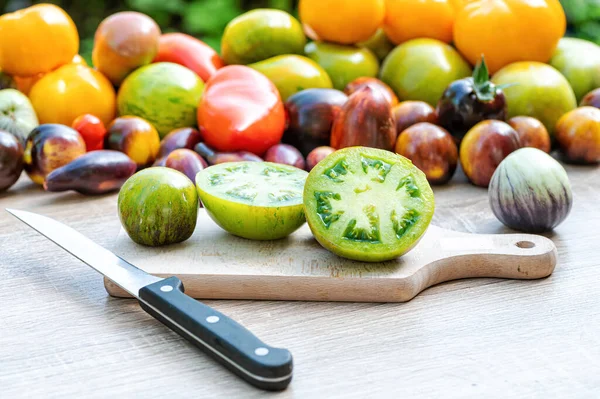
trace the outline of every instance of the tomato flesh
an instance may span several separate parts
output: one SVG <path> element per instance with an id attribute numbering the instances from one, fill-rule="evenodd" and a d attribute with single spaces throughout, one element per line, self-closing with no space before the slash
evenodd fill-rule
<path id="1" fill-rule="evenodd" d="M 244 238 L 260 240 L 272 240 L 282 238 L 297 230 L 305 221 L 303 205 L 303 189 L 308 173 L 295 167 L 267 162 L 230 162 L 211 166 L 197 174 L 196 183 L 199 195 L 209 215 L 217 224 L 230 233 Z"/>
<path id="2" fill-rule="evenodd" d="M 391 152 L 363 147 L 353 147 L 337 151 L 324 159 L 310 172 L 304 191 L 304 199 L 306 218 L 316 239 L 326 248 L 340 256 L 355 260 L 376 262 L 389 260 L 405 254 L 417 243 L 428 227 L 434 212 L 434 202 L 433 193 L 424 174 L 407 159 Z"/>

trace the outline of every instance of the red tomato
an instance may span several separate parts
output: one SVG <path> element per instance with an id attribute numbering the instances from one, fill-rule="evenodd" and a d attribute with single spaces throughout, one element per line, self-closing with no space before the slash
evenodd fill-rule
<path id="1" fill-rule="evenodd" d="M 72 124 L 72 128 L 79 132 L 86 144 L 86 148 L 88 152 L 103 149 L 104 139 L 107 131 L 102 121 L 97 117 L 91 114 L 83 114 L 75 119 Z"/>
<path id="2" fill-rule="evenodd" d="M 180 33 L 169 33 L 160 35 L 158 53 L 152 62 L 173 62 L 184 66 L 192 70 L 205 82 L 219 69 L 224 66 L 224 62 L 220 57 L 215 50 L 203 42 L 191 36 Z"/>
<path id="3" fill-rule="evenodd" d="M 198 123 L 202 130 L 203 136 L 207 145 L 219 151 L 248 151 L 260 156 L 266 152 L 269 148 L 280 141 L 285 127 L 285 111 L 278 91 L 274 84 L 264 75 L 248 67 L 240 65 L 231 65 L 218 70 L 214 76 L 207 82 L 204 93 L 198 108 Z"/>

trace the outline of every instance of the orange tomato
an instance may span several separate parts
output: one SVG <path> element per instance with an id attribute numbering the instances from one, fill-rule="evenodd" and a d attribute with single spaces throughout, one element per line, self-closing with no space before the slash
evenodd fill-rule
<path id="1" fill-rule="evenodd" d="M 22 77 L 20 76 L 14 76 L 13 78 L 17 86 L 17 89 L 26 95 L 28 95 L 30 91 L 34 84 L 38 82 L 46 73 L 40 73 L 35 75 Z M 73 64 L 77 64 L 87 66 L 86 61 L 77 53 L 73 58 L 71 62 Z"/>
<path id="2" fill-rule="evenodd" d="M 76 54 L 71 61 L 71 63 L 76 64 L 82 65 L 84 66 L 88 66 L 88 65 L 84 58 L 82 57 L 78 54 Z"/>
<path id="3" fill-rule="evenodd" d="M 74 64 L 67 64 L 45 75 L 32 87 L 29 96 L 41 124 L 46 123 L 58 123 L 70 126 L 76 117 L 88 113 L 97 116 L 103 123 L 108 124 L 115 117 L 116 103 L 116 95 L 112 84 L 100 72 L 85 66 Z"/>
<path id="4" fill-rule="evenodd" d="M 490 73 L 494 73 L 506 65 L 518 61 L 530 61 L 549 62 L 560 38 L 564 35 L 566 27 L 566 17 L 559 0 L 469 0 L 460 10 L 457 15 L 454 26 L 454 42 L 459 51 L 473 64 L 480 60 L 483 53 Z"/>
<path id="5" fill-rule="evenodd" d="M 416 38 L 433 38 L 448 43 L 452 42 L 453 36 L 453 27 L 456 10 L 455 6 L 456 0 L 422 0 L 418 1 L 410 0 L 386 0 L 385 5 L 385 17 L 383 27 L 386 34 L 390 41 L 397 44 Z"/>
<path id="6" fill-rule="evenodd" d="M 451 5 L 458 11 L 459 10 L 471 0 L 450 0 Z"/>
<path id="7" fill-rule="evenodd" d="M 22 77 L 18 76 L 13 76 L 14 82 L 15 80 L 17 90 L 21 91 L 23 94 L 28 95 L 30 91 L 34 84 L 38 82 L 46 73 L 41 73 L 31 76 Z"/>
<path id="8" fill-rule="evenodd" d="M 0 16 L 0 69 L 10 75 L 23 76 L 31 76 L 50 71 L 64 64 L 69 63 L 78 52 L 79 44 L 79 37 L 75 24 L 65 11 L 55 5 L 47 4 L 40 4 Z"/>
<path id="9" fill-rule="evenodd" d="M 384 9 L 384 0 L 300 0 L 299 7 L 299 14 L 305 30 L 314 39 L 345 44 L 352 44 L 367 40 L 374 34 L 381 25 L 385 14 Z"/>

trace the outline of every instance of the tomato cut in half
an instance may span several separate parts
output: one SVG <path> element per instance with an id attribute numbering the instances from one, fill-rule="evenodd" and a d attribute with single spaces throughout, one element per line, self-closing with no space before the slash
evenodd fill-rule
<path id="1" fill-rule="evenodd" d="M 303 194 L 307 221 L 317 241 L 324 247 L 339 256 L 359 261 L 374 262 L 386 261 L 401 256 L 413 248 L 425 232 L 433 216 L 434 210 L 434 196 L 425 175 L 406 158 L 388 151 L 364 147 L 349 147 L 335 152 L 325 158 L 312 169 L 308 177 Z"/>
<path id="2" fill-rule="evenodd" d="M 209 216 L 221 227 L 233 235 L 256 240 L 273 240 L 283 238 L 292 233 L 305 223 L 303 204 L 303 190 L 308 172 L 291 166 L 266 162 L 231 162 L 214 165 L 199 172 L 196 176 L 196 184 L 199 195 Z"/>

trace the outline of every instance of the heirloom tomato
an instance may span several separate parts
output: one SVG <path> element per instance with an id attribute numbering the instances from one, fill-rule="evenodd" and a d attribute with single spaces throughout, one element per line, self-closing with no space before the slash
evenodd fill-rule
<path id="1" fill-rule="evenodd" d="M 88 152 L 103 149 L 105 134 L 106 136 L 107 131 L 103 122 L 97 117 L 91 114 L 83 114 L 76 118 L 73 122 L 71 127 L 79 132 L 86 144 L 86 149 Z"/>
<path id="2" fill-rule="evenodd" d="M 57 123 L 71 126 L 75 118 L 83 114 L 88 113 L 95 115 L 107 125 L 115 116 L 116 101 L 114 88 L 106 77 L 98 71 L 82 65 L 72 64 L 67 64 L 47 74 L 38 81 L 31 89 L 29 97 L 38 116 L 40 123 Z"/>
<path id="3" fill-rule="evenodd" d="M 53 4 L 39 4 L 11 13 L 4 14 L 0 18 L 0 69 L 9 75 L 24 76 L 30 76 L 50 71 L 62 65 L 70 62 L 77 53 L 79 48 L 79 37 L 75 24 L 65 11 Z"/>
<path id="4" fill-rule="evenodd" d="M 283 134 L 286 119 L 284 107 L 277 89 L 273 83 L 264 75 L 249 67 L 238 65 L 232 65 L 220 69 L 207 83 L 197 113 L 199 125 L 202 129 L 202 134 L 207 145 L 219 151 L 238 151 L 243 150 L 252 152 L 258 155 L 264 154 L 270 147 L 279 142 Z"/>
<path id="5" fill-rule="evenodd" d="M 98 27 L 95 34 L 92 58 L 94 66 L 116 85 L 120 85 L 126 76 L 138 67 L 148 64 L 153 60 L 158 51 L 159 39 L 161 32 L 159 27 L 153 19 L 144 14 L 136 12 L 118 12 L 104 19 Z"/>
<path id="6" fill-rule="evenodd" d="M 375 33 L 382 23 L 385 15 L 384 0 L 301 0 L 299 4 L 299 13 L 301 21 L 312 39 L 343 44 L 353 44 L 367 40 Z"/>
<path id="7" fill-rule="evenodd" d="M 182 65 L 194 71 L 203 81 L 207 81 L 218 69 L 224 66 L 224 62 L 220 57 L 215 50 L 203 42 L 191 36 L 181 33 L 168 33 L 160 36 L 158 50 L 153 62 L 170 62 Z"/>
<path id="8" fill-rule="evenodd" d="M 519 61 L 534 61 L 545 62 L 549 61 L 560 39 L 564 35 L 566 27 L 566 17 L 559 0 L 471 0 L 464 5 L 457 14 L 454 25 L 454 42 L 458 50 L 474 65 L 484 54 L 490 73 L 494 73 L 506 65 Z"/>
<path id="9" fill-rule="evenodd" d="M 398 44 L 412 39 L 421 38 L 433 38 L 448 43 L 452 42 L 453 24 L 456 11 L 454 6 L 450 0 L 423 0 L 419 1 L 409 0 L 385 0 L 385 17 L 383 27 L 388 38 L 394 43 Z"/>

